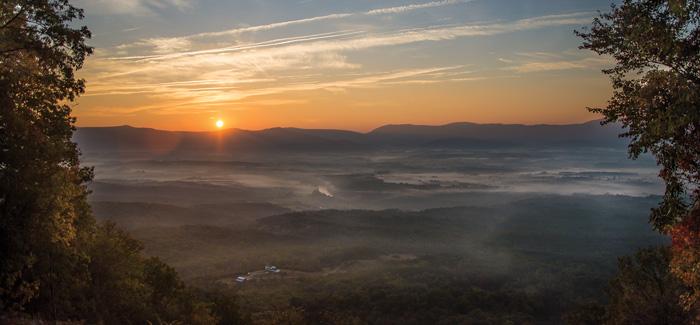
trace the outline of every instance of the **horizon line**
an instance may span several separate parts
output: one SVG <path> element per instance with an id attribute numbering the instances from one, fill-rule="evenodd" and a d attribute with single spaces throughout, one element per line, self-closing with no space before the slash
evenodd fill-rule
<path id="1" fill-rule="evenodd" d="M 308 128 L 292 126 L 277 126 L 258 129 L 248 129 L 232 127 L 231 128 L 204 130 L 186 130 L 160 129 L 152 127 L 142 126 L 135 126 L 127 124 L 100 126 L 75 126 L 76 130 L 92 128 L 94 129 L 101 128 L 123 128 L 125 127 L 137 129 L 144 129 L 167 132 L 196 133 L 216 133 L 230 131 L 239 131 L 258 132 L 277 129 L 319 130 L 338 131 L 342 131 L 363 134 L 367 134 L 384 127 L 393 126 L 408 126 L 431 127 L 443 127 L 458 124 L 489 125 L 512 126 L 524 126 L 528 127 L 543 126 L 565 126 L 582 125 L 596 122 L 600 122 L 604 119 L 593 119 L 580 122 L 556 123 L 513 123 L 491 122 L 484 123 L 464 121 L 458 121 L 440 124 L 389 123 L 372 128 L 367 131 L 362 131 L 350 129 L 332 128 Z"/>

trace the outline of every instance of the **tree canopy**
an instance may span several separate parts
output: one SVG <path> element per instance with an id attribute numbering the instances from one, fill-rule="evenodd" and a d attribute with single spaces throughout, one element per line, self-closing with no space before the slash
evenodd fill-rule
<path id="1" fill-rule="evenodd" d="M 45 1 L 11 0 L 0 3 L 0 236 L 0 293 L 3 309 L 17 309 L 32 301 L 44 301 L 55 310 L 59 301 L 58 288 L 46 288 L 47 283 L 74 282 L 70 279 L 59 279 L 64 272 L 58 272 L 59 268 L 69 268 L 79 274 L 87 271 L 78 266 L 85 257 L 79 250 L 90 234 L 92 220 L 85 198 L 88 193 L 84 183 L 92 178 L 92 169 L 80 168 L 78 151 L 71 139 L 74 128 L 69 102 L 84 91 L 84 81 L 76 78 L 75 74 L 92 50 L 84 41 L 91 36 L 87 28 L 72 28 L 70 24 L 73 20 L 82 18 L 82 11 L 69 5 L 66 0 Z"/>
<path id="2" fill-rule="evenodd" d="M 673 243 L 671 269 L 691 290 L 683 295 L 683 305 L 696 313 L 700 307 L 700 211 L 698 186 L 700 182 L 700 0 L 625 0 L 618 5 L 612 5 L 610 13 L 604 13 L 594 20 L 591 28 L 576 33 L 583 38 L 582 48 L 591 50 L 601 55 L 611 56 L 616 62 L 615 66 L 604 71 L 611 79 L 614 91 L 606 107 L 589 109 L 604 116 L 604 123 L 620 123 L 627 130 L 622 136 L 630 138 L 629 153 L 633 159 L 647 152 L 654 155 L 661 169 L 659 175 L 665 183 L 665 193 L 659 206 L 652 210 L 650 220 L 656 230 L 671 235 Z"/>
<path id="3" fill-rule="evenodd" d="M 84 92 L 85 81 L 74 76 L 93 50 L 86 42 L 91 35 L 87 27 L 73 27 L 83 16 L 83 11 L 70 5 L 67 0 L 5 0 L 0 3 L 0 321 L 8 316 L 28 314 L 47 320 L 72 320 L 106 324 L 165 322 L 183 322 L 189 324 L 211 324 L 239 319 L 234 299 L 215 296 L 200 300 L 201 294 L 185 286 L 174 269 L 157 259 L 144 257 L 141 244 L 111 224 L 100 225 L 95 221 L 87 201 L 87 182 L 92 179 L 93 170 L 80 165 L 78 148 L 72 141 L 75 119 L 71 114 L 71 102 Z"/>

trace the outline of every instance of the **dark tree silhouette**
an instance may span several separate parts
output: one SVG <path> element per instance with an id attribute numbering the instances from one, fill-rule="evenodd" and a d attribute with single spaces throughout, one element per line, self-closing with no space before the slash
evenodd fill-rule
<path id="1" fill-rule="evenodd" d="M 74 76 L 92 50 L 85 42 L 91 33 L 84 27 L 76 29 L 70 26 L 71 22 L 82 17 L 82 11 L 69 5 L 66 0 L 5 0 L 0 5 L 0 257 L 0 307 L 4 310 L 19 310 L 31 301 L 43 301 L 48 308 L 47 313 L 56 314 L 60 304 L 65 303 L 65 291 L 53 286 L 58 284 L 80 286 L 79 275 L 86 272 L 81 261 L 85 257 L 79 250 L 84 238 L 88 237 L 93 221 L 86 203 L 87 188 L 83 185 L 93 176 L 91 169 L 79 167 L 77 147 L 71 141 L 74 119 L 70 116 L 71 110 L 67 104 L 84 91 L 84 82 Z"/>
<path id="2" fill-rule="evenodd" d="M 665 193 L 659 206 L 652 210 L 650 221 L 657 230 L 672 237 L 673 244 L 672 251 L 671 270 L 691 289 L 681 297 L 683 304 L 687 310 L 700 315 L 700 211 L 698 186 L 700 182 L 700 0 L 626 0 L 617 6 L 613 5 L 610 13 L 604 13 L 594 20 L 591 29 L 576 33 L 584 39 L 582 48 L 591 50 L 599 54 L 612 56 L 617 63 L 614 67 L 604 71 L 612 80 L 614 92 L 606 107 L 590 109 L 604 116 L 604 123 L 621 123 L 628 130 L 621 136 L 630 137 L 629 153 L 633 159 L 644 153 L 649 152 L 655 156 L 661 170 L 659 175 L 665 183 Z"/>
<path id="3" fill-rule="evenodd" d="M 84 92 L 85 82 L 74 76 L 92 50 L 85 42 L 91 35 L 86 27 L 73 28 L 75 21 L 83 18 L 83 12 L 69 4 L 67 0 L 3 0 L 0 4 L 0 324 L 9 319 L 22 319 L 26 314 L 48 320 L 77 320 L 82 322 L 106 324 L 133 324 L 160 323 L 211 324 L 239 321 L 235 301 L 220 295 L 204 301 L 197 292 L 187 288 L 173 269 L 156 258 L 144 258 L 141 244 L 111 224 L 97 225 L 87 202 L 88 189 L 85 184 L 92 179 L 93 169 L 80 166 L 78 149 L 71 140 L 75 129 L 70 104 L 78 96 Z"/>

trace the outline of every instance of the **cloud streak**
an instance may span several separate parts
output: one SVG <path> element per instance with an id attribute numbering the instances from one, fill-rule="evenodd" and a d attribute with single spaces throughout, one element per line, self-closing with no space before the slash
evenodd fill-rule
<path id="1" fill-rule="evenodd" d="M 559 71 L 601 68 L 604 66 L 612 63 L 610 58 L 597 56 L 595 57 L 586 57 L 582 58 L 578 56 L 578 52 L 574 57 L 567 57 L 558 53 L 536 52 L 532 53 L 517 53 L 518 56 L 526 59 L 525 61 L 519 60 L 498 59 L 503 62 L 510 65 L 501 69 L 523 74 L 528 73 Z"/>
<path id="2" fill-rule="evenodd" d="M 90 95 L 99 95 L 101 89 L 109 88 L 115 79 L 127 77 L 133 80 L 147 79 L 153 76 L 177 79 L 179 75 L 198 77 L 203 80 L 258 79 L 257 75 L 269 71 L 328 68 L 344 69 L 358 67 L 347 61 L 346 57 L 339 53 L 363 50 L 372 48 L 402 45 L 421 42 L 451 40 L 464 37 L 486 36 L 539 28 L 543 27 L 579 24 L 588 20 L 587 12 L 567 15 L 544 16 L 503 23 L 480 25 L 470 25 L 417 29 L 383 34 L 367 34 L 354 31 L 312 35 L 198 51 L 192 51 L 146 56 L 109 58 L 100 60 L 98 67 L 104 72 L 93 77 L 96 84 L 90 91 Z M 525 70 L 538 68 L 533 66 L 521 68 Z M 543 64 L 539 69 L 547 69 Z"/>
<path id="3" fill-rule="evenodd" d="M 191 7 L 192 4 L 190 0 L 79 0 L 75 2 L 79 7 L 87 9 L 88 13 L 92 12 L 106 14 L 116 14 L 120 15 L 131 14 L 141 15 L 148 14 L 153 14 L 155 10 L 161 10 L 167 8 L 175 8 L 182 11 Z"/>
<path id="4" fill-rule="evenodd" d="M 299 53 L 360 50 L 375 47 L 382 47 L 400 45 L 418 42 L 449 40 L 463 37 L 488 36 L 500 34 L 547 27 L 583 24 L 589 22 L 591 14 L 587 12 L 571 14 L 543 16 L 519 20 L 512 22 L 481 25 L 468 25 L 411 29 L 397 32 L 372 35 L 367 34 L 357 31 L 323 34 L 305 36 L 241 45 L 224 47 L 198 51 L 190 51 L 161 55 L 118 57 L 110 58 L 116 60 L 146 60 L 153 61 L 168 60 L 192 56 L 233 53 L 242 52 L 264 48 L 272 48 L 268 54 L 290 53 L 292 52 Z M 303 44 L 289 45 L 296 43 L 303 43 L 329 38 L 342 38 L 358 34 L 365 34 L 360 37 L 356 37 L 340 40 L 313 42 L 309 44 Z M 282 44 L 291 46 L 280 47 Z"/>
<path id="5" fill-rule="evenodd" d="M 239 34 L 267 31 L 286 27 L 330 20 L 334 20 L 357 16 L 367 15 L 368 16 L 405 13 L 417 10 L 433 8 L 467 3 L 475 0 L 443 0 L 402 6 L 379 8 L 363 12 L 345 13 L 337 13 L 307 18 L 278 22 L 267 24 L 237 28 L 221 31 L 199 33 L 185 36 L 166 38 L 161 38 L 145 39 L 132 43 L 117 46 L 122 49 L 136 48 L 145 46 L 155 48 L 156 52 L 162 53 L 167 48 L 160 45 L 164 43 L 169 44 L 175 43 L 180 44 L 199 39 L 241 35 Z M 160 0 L 163 1 L 185 1 L 183 0 Z"/>
<path id="6" fill-rule="evenodd" d="M 365 12 L 364 14 L 369 15 L 394 14 L 403 13 L 416 10 L 423 9 L 439 7 L 450 5 L 461 4 L 466 3 L 472 1 L 456 0 L 446 0 L 442 1 L 435 1 L 426 3 L 414 4 L 403 6 L 392 7 L 376 9 Z"/>
<path id="7" fill-rule="evenodd" d="M 351 61 L 347 56 L 358 51 L 427 42 L 446 41 L 469 37 L 483 37 L 549 27 L 576 25 L 589 22 L 592 13 L 584 12 L 561 15 L 542 16 L 512 21 L 486 24 L 454 25 L 410 29 L 379 33 L 352 30 L 297 36 L 244 44 L 238 44 L 194 51 L 177 49 L 183 46 L 197 46 L 198 42 L 191 39 L 186 43 L 163 41 L 153 54 L 141 56 L 110 56 L 103 53 L 87 67 L 89 83 L 87 97 L 138 95 L 160 103 L 147 108 L 173 113 L 180 107 L 188 109 L 210 109 L 214 107 L 229 107 L 235 103 L 257 97 L 293 92 L 325 90 L 334 91 L 356 88 L 385 87 L 404 85 L 425 85 L 443 82 L 466 82 L 482 80 L 487 77 L 465 70 L 465 65 L 435 66 L 424 68 L 410 67 L 396 70 L 370 73 L 347 73 L 363 67 Z M 571 63 L 519 62 L 511 61 L 513 66 L 503 69 L 520 73 L 577 68 L 588 61 Z"/>

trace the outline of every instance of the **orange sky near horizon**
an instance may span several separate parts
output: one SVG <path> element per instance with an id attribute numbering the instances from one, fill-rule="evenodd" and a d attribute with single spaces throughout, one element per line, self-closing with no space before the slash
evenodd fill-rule
<path id="1" fill-rule="evenodd" d="M 600 117 L 587 111 L 586 107 L 604 105 L 611 92 L 607 79 L 601 75 L 593 75 L 583 80 L 579 79 L 573 80 L 565 76 L 554 77 L 547 75 L 539 78 L 481 81 L 471 81 L 466 84 L 432 85 L 409 85 L 399 88 L 383 88 L 355 90 L 351 92 L 331 92 L 323 90 L 239 103 L 231 108 L 226 107 L 204 110 L 185 107 L 176 114 L 161 114 L 147 110 L 115 116 L 103 115 L 94 116 L 81 107 L 94 105 L 89 97 L 79 99 L 75 111 L 78 118 L 77 126 L 104 126 L 127 125 L 177 131 L 208 131 L 216 129 L 215 123 L 219 118 L 226 122 L 226 127 L 254 130 L 278 127 L 321 128 L 340 129 L 366 132 L 386 124 L 413 124 L 438 125 L 459 122 L 521 124 L 569 124 L 586 122 Z"/>
<path id="2" fill-rule="evenodd" d="M 538 124 L 580 123 L 600 118 L 586 111 L 586 107 L 604 105 L 611 94 L 610 82 L 600 71 L 612 64 L 610 59 L 577 49 L 580 40 L 573 35 L 573 30 L 589 24 L 595 14 L 591 10 L 601 9 L 606 1 L 579 2 L 566 0 L 555 6 L 545 0 L 526 0 L 515 6 L 509 1 L 461 0 L 352 2 L 329 2 L 324 6 L 316 5 L 297 12 L 289 3 L 266 0 L 270 6 L 243 10 L 226 1 L 165 1 L 155 8 L 140 0 L 133 0 L 131 6 L 118 6 L 115 2 L 77 0 L 86 7 L 86 24 L 95 32 L 91 43 L 97 50 L 78 74 L 87 81 L 87 92 L 73 105 L 78 127 L 127 125 L 167 130 L 206 131 L 216 130 L 215 122 L 222 118 L 226 127 L 254 130 L 276 127 L 330 128 L 365 132 L 386 124 L 417 124 L 436 125 L 458 122 Z M 231 26 L 227 17 L 213 18 L 226 9 L 240 16 L 230 18 L 238 23 Z M 187 27 L 177 21 L 197 21 Z"/>

